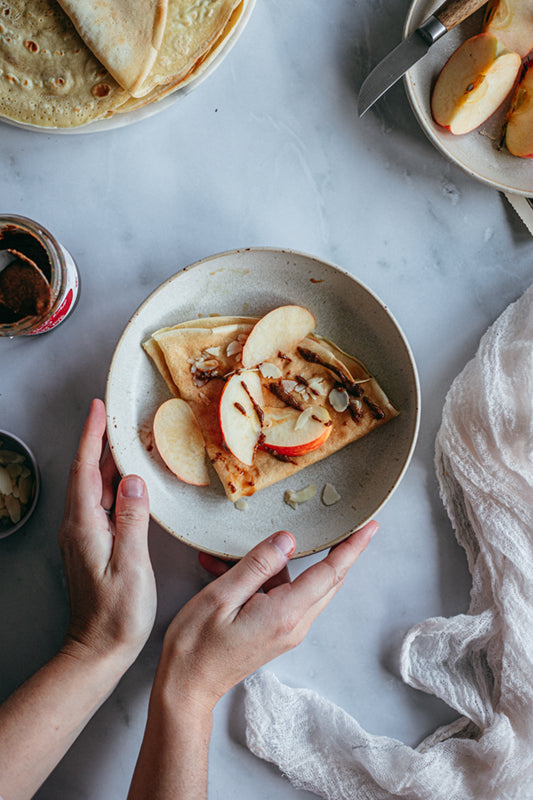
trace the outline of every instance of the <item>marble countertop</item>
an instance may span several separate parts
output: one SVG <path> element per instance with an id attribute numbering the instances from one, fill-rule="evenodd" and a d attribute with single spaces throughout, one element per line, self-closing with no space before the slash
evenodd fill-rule
<path id="1" fill-rule="evenodd" d="M 412 746 L 457 714 L 440 701 L 403 685 L 397 667 L 399 645 L 411 625 L 429 616 L 458 614 L 468 608 L 470 581 L 463 551 L 458 547 L 440 499 L 433 466 L 434 443 L 448 386 L 475 352 L 482 333 L 531 283 L 533 240 L 502 194 L 470 178 L 436 151 L 421 132 L 408 104 L 402 83 L 397 84 L 362 120 L 357 116 L 357 90 L 368 71 L 400 38 L 408 0 L 331 0 L 327 2 L 259 0 L 245 32 L 221 67 L 192 93 L 163 112 L 131 126 L 104 133 L 66 136 L 24 131 L 2 123 L 0 141 L 2 210 L 34 218 L 45 226 L 73 253 L 83 281 L 78 307 L 63 325 L 42 337 L 0 341 L 0 427 L 17 434 L 33 448 L 42 470 L 42 492 L 36 513 L 22 532 L 0 542 L 0 696 L 4 697 L 55 652 L 63 637 L 68 611 L 57 538 L 68 469 L 91 398 L 104 393 L 107 371 L 117 339 L 134 310 L 166 278 L 201 257 L 239 247 L 264 246 L 292 248 L 332 261 L 364 282 L 389 306 L 407 336 L 418 364 L 422 394 L 421 429 L 414 457 L 401 486 L 379 515 L 380 531 L 336 598 L 314 625 L 303 645 L 268 666 L 287 684 L 311 688 L 342 706 L 371 732 L 396 737 Z M 173 615 L 207 580 L 194 551 L 151 523 L 150 546 L 160 594 L 156 625 L 143 653 L 37 795 L 39 800 L 124 799 L 142 736 L 148 696 L 163 633 Z M 238 788 L 239 798 L 285 800 L 313 795 L 294 789 L 275 767 L 257 759 L 244 746 L 243 687 L 236 687 L 216 708 L 210 767 L 210 798 L 223 800 Z M 296 572 L 312 561 L 309 557 L 293 565 Z"/>

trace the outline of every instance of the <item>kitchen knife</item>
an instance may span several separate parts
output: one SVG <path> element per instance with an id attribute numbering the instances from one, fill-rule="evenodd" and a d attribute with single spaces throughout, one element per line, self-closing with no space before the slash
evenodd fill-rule
<path id="1" fill-rule="evenodd" d="M 359 95 L 358 109 L 360 117 L 395 83 L 416 63 L 424 56 L 432 45 L 445 34 L 467 18 L 485 4 L 488 0 L 447 0 L 407 38 L 395 48 L 375 67 L 362 84 Z"/>

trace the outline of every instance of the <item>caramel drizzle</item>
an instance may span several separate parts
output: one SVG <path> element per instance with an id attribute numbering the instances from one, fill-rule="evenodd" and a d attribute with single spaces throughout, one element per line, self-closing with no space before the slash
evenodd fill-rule
<path id="1" fill-rule="evenodd" d="M 245 382 L 241 380 L 241 384 L 246 392 L 251 402 L 260 424 L 261 428 L 263 427 L 264 417 L 264 413 L 261 407 L 257 403 L 251 394 Z"/>
<path id="2" fill-rule="evenodd" d="M 304 407 L 289 393 L 284 390 L 282 386 L 278 383 L 270 383 L 268 387 L 271 392 L 283 402 L 299 411 L 303 411 Z"/>

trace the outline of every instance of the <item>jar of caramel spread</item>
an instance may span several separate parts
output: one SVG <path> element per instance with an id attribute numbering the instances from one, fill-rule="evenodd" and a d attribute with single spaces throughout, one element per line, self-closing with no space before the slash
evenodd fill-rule
<path id="1" fill-rule="evenodd" d="M 79 276 L 73 257 L 47 230 L 32 220 L 21 216 L 0 215 L 0 336 L 35 335 L 50 331 L 66 319 L 76 305 L 79 292 Z"/>

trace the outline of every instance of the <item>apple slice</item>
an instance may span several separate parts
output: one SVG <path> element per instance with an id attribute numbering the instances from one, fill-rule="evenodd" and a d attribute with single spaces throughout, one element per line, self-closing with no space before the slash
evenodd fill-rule
<path id="1" fill-rule="evenodd" d="M 316 324 L 314 316 L 305 308 L 295 305 L 287 305 L 275 309 L 268 313 L 255 324 L 244 344 L 242 355 L 242 364 L 245 369 L 250 369 L 277 356 L 279 352 L 288 353 L 314 329 Z"/>
<path id="2" fill-rule="evenodd" d="M 521 67 L 521 60 L 519 54 L 509 51 L 494 35 L 487 33 L 482 33 L 467 40 L 453 53 L 444 66 L 433 89 L 431 100 L 431 110 L 435 123 L 458 135 L 467 133 L 478 127 L 496 111 L 511 91 Z"/>
<path id="3" fill-rule="evenodd" d="M 303 455 L 319 448 L 329 436 L 333 427 L 327 410 L 322 406 L 310 406 L 302 412 L 290 407 L 264 409 L 263 440 L 261 446 L 282 456 L 296 456 Z"/>
<path id="4" fill-rule="evenodd" d="M 493 0 L 489 4 L 484 23 L 483 30 L 497 37 L 503 45 L 523 58 L 533 49 L 533 6 L 530 0 Z"/>
<path id="5" fill-rule="evenodd" d="M 219 405 L 219 418 L 222 434 L 228 450 L 239 460 L 248 466 L 252 465 L 255 453 L 261 433 L 262 421 L 262 390 L 260 376 L 256 371 L 242 370 L 232 375 L 226 383 L 222 392 Z"/>
<path id="6" fill-rule="evenodd" d="M 153 425 L 154 440 L 158 451 L 168 468 L 180 479 L 186 483 L 201 486 L 209 485 L 209 477 L 205 460 L 205 446 L 203 436 L 200 428 L 192 410 L 185 400 L 174 398 L 163 403 L 156 413 Z"/>
<path id="7" fill-rule="evenodd" d="M 533 158 L 533 67 L 529 66 L 516 90 L 505 127 L 505 144 L 510 153 L 518 157 Z"/>

